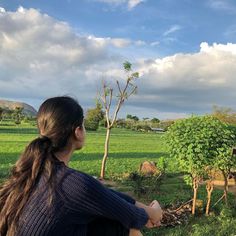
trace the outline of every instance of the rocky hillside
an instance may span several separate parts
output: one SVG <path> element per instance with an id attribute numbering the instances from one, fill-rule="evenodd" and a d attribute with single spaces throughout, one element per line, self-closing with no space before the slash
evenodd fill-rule
<path id="1" fill-rule="evenodd" d="M 30 116 L 36 116 L 37 112 L 33 107 L 25 103 L 12 101 L 5 100 L 1 100 L 0 98 L 0 107 L 4 109 L 14 110 L 17 107 L 23 107 L 24 109 L 23 108 L 23 113 Z"/>

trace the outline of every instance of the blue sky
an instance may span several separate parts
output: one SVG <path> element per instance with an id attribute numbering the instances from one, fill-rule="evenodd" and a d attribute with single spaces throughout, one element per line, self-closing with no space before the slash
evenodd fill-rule
<path id="1" fill-rule="evenodd" d="M 5 58 L 0 61 L 0 97 L 7 99 L 21 100 L 29 102 L 37 107 L 45 97 L 63 94 L 71 94 L 77 97 L 86 108 L 93 106 L 97 88 L 102 76 L 111 81 L 119 77 L 120 66 L 125 59 L 131 61 L 143 77 L 138 81 L 139 91 L 136 97 L 127 102 L 121 114 L 125 115 L 128 111 L 141 117 L 175 118 L 195 113 L 200 114 L 210 112 L 213 105 L 226 106 L 236 109 L 234 91 L 236 84 L 234 79 L 236 54 L 235 50 L 236 28 L 236 2 L 232 0 L 177 0 L 61 0 L 39 1 L 1 0 L 0 5 L 0 40 L 4 46 L 0 50 Z M 25 63 L 16 63 L 16 58 L 21 58 Z M 63 64 L 63 57 L 68 61 Z M 46 86 L 47 81 L 51 86 Z M 7 77 L 10 82 L 6 83 Z"/>
<path id="2" fill-rule="evenodd" d="M 141 2 L 131 9 L 128 9 L 127 1 L 117 0 L 63 0 L 59 1 L 55 0 L 28 1 L 2 0 L 0 5 L 6 9 L 14 11 L 20 6 L 27 8 L 35 8 L 55 18 L 69 23 L 78 33 L 91 34 L 100 37 L 126 38 L 134 40 L 141 40 L 150 44 L 153 42 L 160 42 L 159 47 L 145 47 L 150 53 L 154 52 L 163 56 L 180 52 L 194 52 L 198 50 L 201 42 L 205 41 L 211 44 L 215 42 L 220 43 L 235 42 L 235 32 L 231 34 L 226 34 L 230 30 L 230 26 L 235 26 L 236 2 L 225 0 L 214 0 L 210 1 L 206 0 L 201 0 L 197 1 L 191 0 L 148 0 Z"/>

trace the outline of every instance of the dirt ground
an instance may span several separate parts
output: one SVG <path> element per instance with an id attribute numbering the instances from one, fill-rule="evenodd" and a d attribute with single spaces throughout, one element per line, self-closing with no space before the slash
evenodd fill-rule
<path id="1" fill-rule="evenodd" d="M 229 181 L 229 192 L 234 193 L 236 196 L 236 186 L 235 181 Z M 215 180 L 214 182 L 214 186 L 219 189 L 224 189 L 224 181 L 219 180 Z"/>
<path id="2" fill-rule="evenodd" d="M 105 180 L 101 181 L 102 183 L 108 187 L 109 187 L 116 190 L 116 189 L 120 187 L 116 182 L 109 180 Z M 229 183 L 229 192 L 230 192 L 236 195 L 236 185 L 235 181 L 230 180 Z M 215 180 L 214 183 L 214 187 L 218 189 L 222 189 L 223 191 L 224 187 L 224 181 L 220 180 Z M 130 195 L 132 195 L 132 193 L 128 191 L 126 192 Z"/>

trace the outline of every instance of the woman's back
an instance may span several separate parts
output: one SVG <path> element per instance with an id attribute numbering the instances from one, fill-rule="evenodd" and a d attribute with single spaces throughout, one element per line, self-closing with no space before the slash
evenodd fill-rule
<path id="1" fill-rule="evenodd" d="M 55 193 L 51 205 L 48 201 L 49 192 L 46 187 L 47 185 L 44 178 L 41 178 L 37 186 L 35 191 L 24 208 L 20 219 L 16 235 L 21 236 L 25 236 L 32 235 L 36 236 L 43 235 L 43 236 L 50 235 L 50 236 L 57 235 L 78 235 L 82 236 L 87 234 L 87 224 L 98 217 L 107 217 L 119 221 L 127 228 L 140 227 L 147 222 L 147 215 L 144 210 L 138 208 L 133 205 L 133 199 L 127 196 L 123 197 L 117 193 L 106 188 L 91 176 L 71 169 L 65 166 L 63 162 L 57 161 L 56 176 Z"/>
<path id="2" fill-rule="evenodd" d="M 74 151 L 81 149 L 84 145 L 85 138 L 84 119 L 83 110 L 76 100 L 69 97 L 55 97 L 46 100 L 40 107 L 37 116 L 37 124 L 39 132 L 39 136 L 29 143 L 13 168 L 10 176 L 0 187 L 0 236 L 42 236 L 65 235 L 69 236 L 78 235 L 82 236 L 87 234 L 87 228 L 91 229 L 91 225 L 95 222 L 102 222 L 104 219 L 109 220 L 106 224 L 107 226 L 112 221 L 121 225 L 121 233 L 127 235 L 130 229 L 141 229 L 146 223 L 150 217 L 154 223 L 160 221 L 160 210 L 154 210 L 149 207 L 142 204 L 139 207 L 135 206 L 135 200 L 121 193 L 116 192 L 104 187 L 101 183 L 90 176 L 81 172 L 71 169 L 67 166 Z M 115 231 L 119 232 L 115 226 L 112 230 L 112 236 L 115 236 Z M 96 229 L 94 234 L 97 236 Z M 104 232 L 100 234 L 104 236 Z"/>

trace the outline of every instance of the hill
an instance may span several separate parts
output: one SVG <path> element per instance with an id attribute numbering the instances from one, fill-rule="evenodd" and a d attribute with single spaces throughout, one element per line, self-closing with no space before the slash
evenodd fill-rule
<path id="1" fill-rule="evenodd" d="M 37 114 L 37 112 L 34 107 L 33 107 L 28 104 L 22 102 L 12 101 L 11 101 L 0 99 L 0 107 L 4 109 L 14 110 L 17 107 L 23 107 L 23 113 L 30 116 L 36 116 Z"/>

